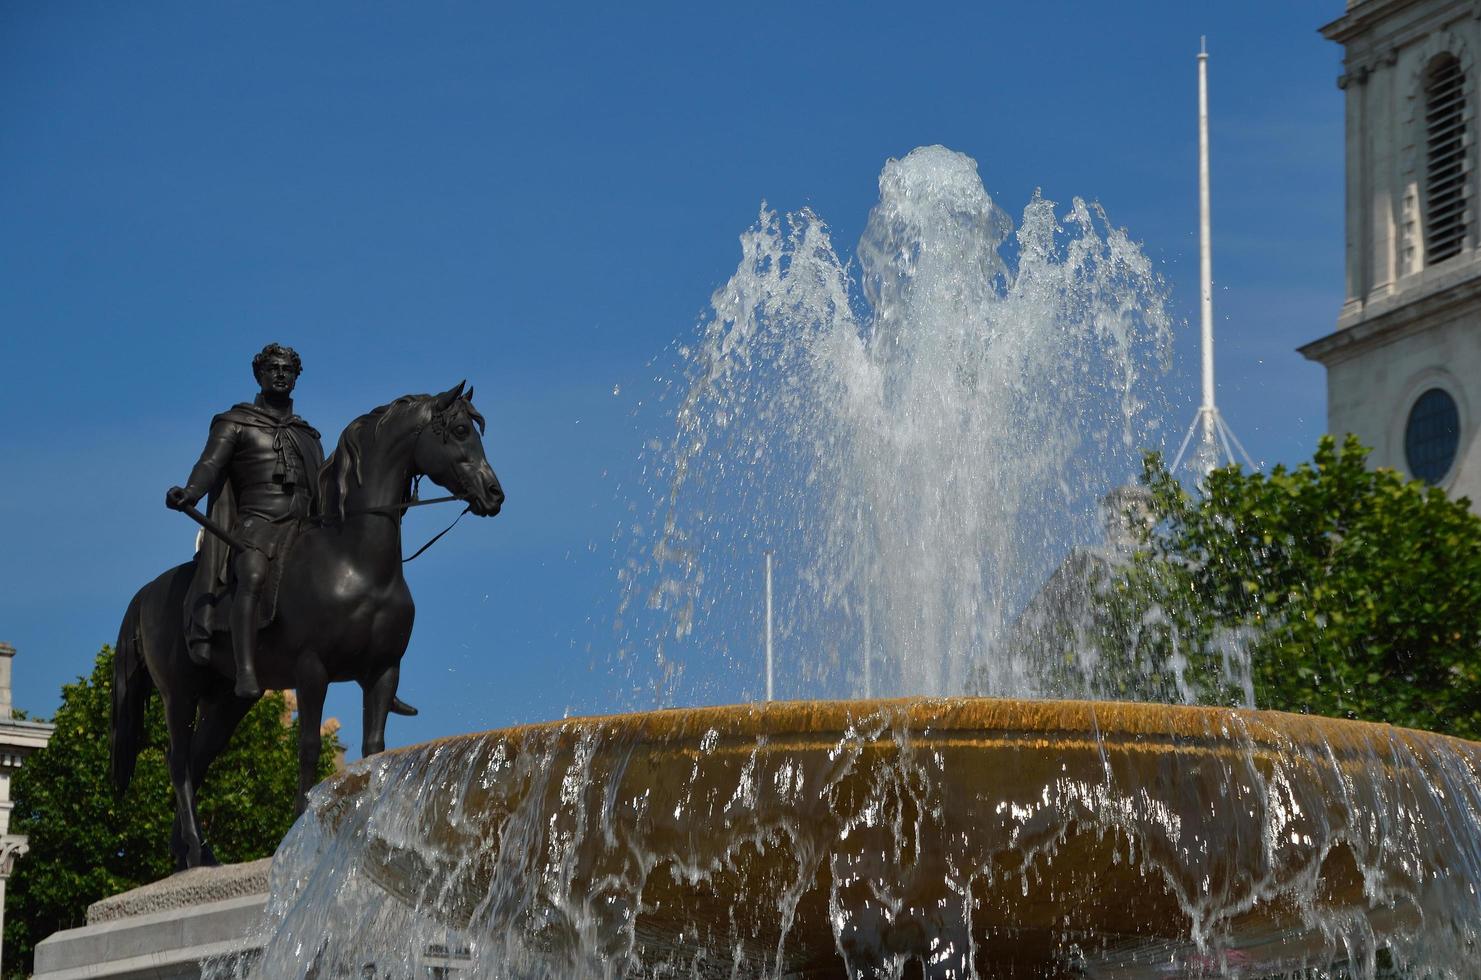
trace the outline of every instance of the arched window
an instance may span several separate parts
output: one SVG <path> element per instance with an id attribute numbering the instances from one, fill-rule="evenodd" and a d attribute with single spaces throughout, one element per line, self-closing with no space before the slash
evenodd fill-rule
<path id="1" fill-rule="evenodd" d="M 1467 230 L 1466 210 L 1468 163 L 1465 75 L 1459 61 L 1452 55 L 1444 54 L 1434 59 L 1424 75 L 1426 161 L 1425 168 L 1425 216 L 1424 231 L 1426 264 L 1432 264 L 1458 254 L 1465 242 Z"/>

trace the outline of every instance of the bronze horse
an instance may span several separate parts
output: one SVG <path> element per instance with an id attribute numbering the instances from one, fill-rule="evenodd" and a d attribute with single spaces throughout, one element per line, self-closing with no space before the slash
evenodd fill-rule
<path id="1" fill-rule="evenodd" d="M 386 719 L 398 686 L 400 662 L 408 644 L 414 617 L 414 604 L 402 572 L 401 518 L 416 479 L 424 475 L 462 500 L 480 517 L 498 514 L 505 496 L 486 458 L 481 437 L 485 422 L 461 384 L 439 395 L 407 395 L 352 421 L 319 474 L 322 514 L 302 531 L 285 562 L 274 621 L 259 634 L 258 673 L 264 689 L 297 689 L 299 723 L 299 791 L 295 812 L 301 812 L 314 779 L 321 746 L 322 710 L 329 682 L 355 681 L 363 688 L 363 755 L 383 751 Z M 195 802 L 209 767 L 255 701 L 233 695 L 234 664 L 229 636 L 219 633 L 213 640 L 210 666 L 198 666 L 187 653 L 184 628 L 186 595 L 193 572 L 194 561 L 174 567 L 143 587 L 131 601 L 121 625 L 115 659 L 111 735 L 112 776 L 119 795 L 128 787 L 142 741 L 145 708 L 151 689 L 161 692 L 168 730 L 170 776 L 177 802 L 171 846 L 178 870 L 215 862 L 208 847 L 202 843 Z"/>

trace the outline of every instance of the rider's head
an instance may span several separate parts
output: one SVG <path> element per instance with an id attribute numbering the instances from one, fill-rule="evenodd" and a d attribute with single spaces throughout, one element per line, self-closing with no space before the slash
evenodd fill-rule
<path id="1" fill-rule="evenodd" d="M 290 395 L 302 370 L 301 360 L 296 350 L 271 342 L 254 357 L 252 363 L 254 376 L 265 394 L 285 396 Z"/>

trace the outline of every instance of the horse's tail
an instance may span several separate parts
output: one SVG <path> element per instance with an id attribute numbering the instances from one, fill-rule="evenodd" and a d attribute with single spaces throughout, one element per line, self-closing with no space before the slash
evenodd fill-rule
<path id="1" fill-rule="evenodd" d="M 128 788 L 144 738 L 145 712 L 154 683 L 145 663 L 145 639 L 141 607 L 151 587 L 147 586 L 137 593 L 129 605 L 122 622 L 115 651 L 113 670 L 112 713 L 110 732 L 110 758 L 112 779 L 116 796 L 121 798 Z"/>

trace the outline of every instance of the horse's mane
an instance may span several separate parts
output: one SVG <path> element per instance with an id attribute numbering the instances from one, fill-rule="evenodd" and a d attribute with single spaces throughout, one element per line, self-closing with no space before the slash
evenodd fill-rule
<path id="1" fill-rule="evenodd" d="M 362 481 L 361 462 L 364 452 L 377 438 L 383 426 L 410 413 L 420 413 L 440 396 L 433 394 L 408 394 L 359 416 L 344 429 L 335 450 L 321 468 L 318 478 L 320 515 L 332 520 L 343 520 L 345 501 L 350 491 Z M 485 424 L 484 417 L 464 398 L 465 406 L 469 416 L 482 432 Z M 411 499 L 413 484 L 409 481 L 402 495 L 403 502 Z"/>
<path id="2" fill-rule="evenodd" d="M 384 424 L 421 409 L 436 396 L 425 394 L 408 394 L 356 418 L 343 430 L 336 448 L 321 468 L 318 479 L 320 511 L 323 516 L 332 519 L 344 519 L 344 501 L 348 494 L 362 479 L 360 467 L 365 449 L 373 443 Z M 409 499 L 411 488 L 409 483 L 402 500 Z"/>

